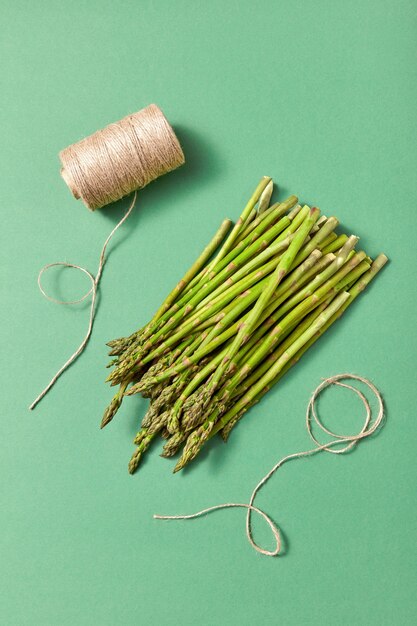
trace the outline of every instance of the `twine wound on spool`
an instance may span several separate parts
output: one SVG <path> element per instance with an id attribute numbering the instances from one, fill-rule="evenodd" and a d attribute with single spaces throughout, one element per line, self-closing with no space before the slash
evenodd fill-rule
<path id="1" fill-rule="evenodd" d="M 102 207 L 144 187 L 152 181 L 182 165 L 185 161 L 183 152 L 174 131 L 160 109 L 154 103 L 147 107 L 114 123 L 61 151 L 59 156 L 62 164 L 61 174 L 76 199 L 81 199 L 89 209 L 94 210 Z"/>
<path id="2" fill-rule="evenodd" d="M 45 265 L 40 271 L 38 277 L 38 285 L 41 292 L 46 298 L 56 303 L 67 305 L 81 302 L 92 295 L 87 332 L 80 345 L 53 377 L 45 388 L 28 408 L 33 409 L 52 387 L 60 376 L 82 352 L 87 344 L 93 328 L 97 290 L 104 266 L 106 249 L 112 237 L 129 216 L 133 209 L 136 201 L 136 192 L 160 176 L 177 168 L 185 162 L 184 155 L 175 133 L 160 109 L 156 105 L 152 104 L 147 107 L 112 124 L 63 150 L 59 156 L 62 164 L 61 175 L 76 199 L 81 199 L 89 209 L 95 210 L 135 192 L 129 208 L 107 238 L 102 248 L 97 273 L 95 277 L 87 269 L 75 264 L 64 262 L 57 262 Z M 57 300 L 46 293 L 41 282 L 44 272 L 54 266 L 63 266 L 76 269 L 87 275 L 91 282 L 91 288 L 82 298 L 72 301 Z"/>
<path id="3" fill-rule="evenodd" d="M 282 542 L 280 530 L 272 518 L 259 508 L 254 505 L 254 501 L 258 493 L 265 484 L 280 467 L 290 460 L 311 456 L 320 452 L 329 452 L 335 454 L 345 454 L 361 441 L 375 433 L 382 424 L 384 413 L 383 401 L 380 393 L 373 383 L 367 379 L 353 374 L 346 373 L 336 375 L 326 379 L 314 390 L 307 405 L 306 418 L 306 428 L 316 447 L 308 450 L 288 455 L 281 459 L 260 481 L 256 486 L 251 495 L 248 503 L 225 503 L 209 507 L 189 515 L 153 515 L 154 519 L 167 520 L 188 520 L 198 518 L 217 510 L 229 508 L 243 508 L 247 510 L 246 519 L 246 535 L 250 544 L 257 552 L 266 556 L 276 556 L 280 554 Z M 356 435 L 340 435 L 326 428 L 317 414 L 315 403 L 322 390 L 333 385 L 346 388 L 357 394 L 365 407 L 366 415 L 361 429 Z M 275 541 L 275 550 L 266 550 L 256 543 L 253 537 L 251 525 L 252 512 L 258 514 L 268 525 Z M 372 420 L 372 413 L 369 402 L 363 393 L 357 388 L 342 381 L 344 380 L 356 380 L 366 385 L 376 398 L 378 409 L 376 417 Z M 313 421 L 323 432 L 335 439 L 323 444 L 319 442 L 313 432 L 312 425 Z M 343 447 L 333 448 L 342 444 Z"/>

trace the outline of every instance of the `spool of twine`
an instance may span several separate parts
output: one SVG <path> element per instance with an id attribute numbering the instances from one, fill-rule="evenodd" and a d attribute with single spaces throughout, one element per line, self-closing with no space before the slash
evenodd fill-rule
<path id="1" fill-rule="evenodd" d="M 116 122 L 111 124 L 61 151 L 59 156 L 62 164 L 61 174 L 76 199 L 82 199 L 87 208 L 94 210 L 102 207 L 144 187 L 156 178 L 177 168 L 185 162 L 184 155 L 178 140 L 171 126 L 158 106 L 152 104 L 145 108 Z"/>
<path id="2" fill-rule="evenodd" d="M 91 295 L 91 303 L 87 331 L 80 345 L 55 374 L 48 384 L 28 408 L 33 409 L 52 387 L 60 376 L 83 351 L 88 342 L 93 328 L 97 290 L 106 258 L 106 249 L 112 237 L 129 216 L 135 206 L 137 191 L 162 175 L 174 170 L 186 161 L 179 142 L 171 126 L 158 106 L 152 104 L 147 107 L 114 123 L 67 147 L 59 155 L 62 165 L 61 174 L 76 199 L 81 199 L 87 207 L 93 211 L 134 192 L 133 199 L 125 214 L 108 236 L 101 250 L 97 272 L 95 276 L 86 269 L 76 264 L 60 261 L 45 265 L 38 274 L 38 285 L 41 292 L 46 298 L 58 304 L 68 305 L 81 302 Z M 83 272 L 91 282 L 91 289 L 78 300 L 66 301 L 58 300 L 48 295 L 42 285 L 42 277 L 45 271 L 54 266 L 63 266 Z"/>

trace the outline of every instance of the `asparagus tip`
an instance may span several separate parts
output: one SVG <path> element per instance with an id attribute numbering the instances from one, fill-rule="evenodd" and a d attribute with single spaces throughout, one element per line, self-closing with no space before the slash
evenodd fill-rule
<path id="1" fill-rule="evenodd" d="M 112 417 L 109 417 L 105 415 L 106 416 L 103 416 L 100 426 L 100 429 L 103 429 L 112 419 Z"/>
<path id="2" fill-rule="evenodd" d="M 103 429 L 113 418 L 117 410 L 114 400 L 110 403 L 110 404 L 106 409 L 103 415 L 100 425 L 100 429 Z"/>
<path id="3" fill-rule="evenodd" d="M 173 474 L 174 474 L 180 471 L 186 465 L 183 463 L 181 463 L 181 458 L 175 466 L 173 470 Z"/>
<path id="4" fill-rule="evenodd" d="M 133 454 L 128 464 L 128 470 L 129 474 L 133 475 L 137 469 L 140 462 L 142 456 L 142 452 L 140 448 L 138 447 Z"/>

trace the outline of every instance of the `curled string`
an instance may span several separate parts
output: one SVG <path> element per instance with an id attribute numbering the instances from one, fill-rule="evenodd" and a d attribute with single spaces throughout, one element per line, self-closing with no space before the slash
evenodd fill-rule
<path id="1" fill-rule="evenodd" d="M 333 376 L 325 379 L 313 392 L 308 403 L 306 413 L 306 428 L 316 447 L 309 450 L 299 452 L 285 456 L 261 479 L 254 489 L 250 497 L 249 503 L 224 503 L 210 507 L 189 515 L 153 515 L 154 519 L 173 520 L 185 520 L 198 518 L 220 509 L 233 508 L 243 508 L 247 510 L 246 521 L 246 535 L 250 544 L 258 553 L 268 556 L 278 556 L 280 552 L 282 543 L 281 534 L 277 524 L 263 511 L 254 505 L 254 501 L 259 491 L 278 469 L 287 462 L 296 459 L 311 456 L 323 451 L 338 454 L 346 453 L 361 441 L 374 433 L 381 425 L 384 414 L 384 409 L 381 395 L 377 388 L 368 379 L 352 374 L 347 373 Z M 316 411 L 315 403 L 319 395 L 323 390 L 331 385 L 335 385 L 346 388 L 356 393 L 364 405 L 366 414 L 362 429 L 356 435 L 342 435 L 332 432 L 324 426 Z M 251 519 L 252 513 L 257 513 L 268 525 L 272 533 L 275 543 L 275 550 L 266 550 L 256 543 L 253 537 L 251 525 Z M 372 412 L 368 400 L 361 391 L 351 385 L 339 381 L 344 380 L 356 380 L 366 385 L 376 398 L 378 407 L 378 412 L 374 420 L 372 420 Z M 324 444 L 320 443 L 315 436 L 312 429 L 312 421 L 325 433 L 335 438 Z M 336 446 L 340 446 L 336 449 L 332 449 Z"/>
<path id="2" fill-rule="evenodd" d="M 37 404 L 49 391 L 61 375 L 78 356 L 82 353 L 86 346 L 91 335 L 94 321 L 96 300 L 98 286 L 103 270 L 106 258 L 105 256 L 107 247 L 113 236 L 131 214 L 136 202 L 137 193 L 135 191 L 131 204 L 122 218 L 111 231 L 104 244 L 101 251 L 97 272 L 95 277 L 85 268 L 78 265 L 66 262 L 56 262 L 45 265 L 40 271 L 38 275 L 38 285 L 41 292 L 44 297 L 53 302 L 62 305 L 68 305 L 80 303 L 85 300 L 88 296 L 92 296 L 91 301 L 87 331 L 80 345 L 56 373 L 44 389 L 36 398 L 29 407 L 30 410 L 34 409 Z M 49 268 L 58 266 L 62 266 L 75 269 L 84 273 L 89 279 L 91 283 L 91 288 L 79 299 L 70 301 L 60 300 L 53 297 L 47 294 L 42 284 L 42 276 Z"/>

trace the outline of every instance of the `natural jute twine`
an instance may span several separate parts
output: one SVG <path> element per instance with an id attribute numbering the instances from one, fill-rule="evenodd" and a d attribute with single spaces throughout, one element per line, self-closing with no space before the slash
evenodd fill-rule
<path id="1" fill-rule="evenodd" d="M 184 163 L 184 155 L 178 140 L 172 128 L 162 112 L 154 103 L 147 107 L 114 123 L 61 151 L 59 156 L 62 164 L 61 174 L 76 199 L 81 199 L 89 209 L 94 210 L 120 199 L 136 190 L 144 187 L 153 180 L 175 169 Z"/>
<path id="2" fill-rule="evenodd" d="M 92 295 L 87 332 L 80 345 L 53 377 L 45 388 L 32 403 L 29 408 L 33 409 L 55 383 L 60 376 L 85 348 L 91 334 L 94 320 L 97 290 L 104 266 L 106 249 L 111 239 L 133 210 L 136 200 L 136 190 L 143 188 L 151 181 L 183 164 L 185 160 L 181 147 L 173 130 L 160 109 L 153 104 L 138 112 L 128 116 L 117 122 L 64 149 L 59 155 L 62 165 L 61 174 L 76 199 L 81 199 L 89 209 L 94 210 L 134 192 L 133 200 L 125 214 L 108 236 L 101 250 L 98 269 L 95 277 L 86 268 L 66 262 L 57 262 L 45 265 L 39 272 L 38 283 L 41 293 L 48 299 L 59 304 L 77 304 Z M 72 301 L 63 301 L 53 298 L 46 293 L 41 282 L 44 272 L 54 266 L 63 266 L 79 270 L 88 276 L 91 282 L 91 288 L 82 298 Z"/>
<path id="3" fill-rule="evenodd" d="M 308 450 L 288 455 L 281 459 L 261 480 L 256 486 L 250 497 L 249 503 L 226 503 L 213 506 L 188 515 L 154 515 L 154 519 L 173 520 L 187 520 L 201 517 L 216 510 L 228 508 L 242 508 L 247 509 L 246 520 L 246 533 L 249 543 L 258 553 L 268 556 L 278 556 L 281 550 L 282 543 L 280 530 L 272 518 L 254 504 L 255 497 L 265 484 L 278 469 L 288 461 L 299 458 L 307 457 L 324 451 L 336 454 L 346 453 L 361 441 L 373 434 L 381 426 L 384 414 L 384 409 L 381 395 L 377 388 L 368 379 L 352 374 L 347 373 L 333 376 L 325 379 L 313 392 L 308 403 L 306 414 L 306 424 L 307 430 L 316 447 Z M 331 385 L 335 385 L 346 388 L 356 393 L 364 405 L 366 413 L 363 425 L 360 431 L 354 435 L 340 435 L 326 428 L 319 417 L 315 407 L 315 403 L 319 395 L 323 390 Z M 275 541 L 275 550 L 267 550 L 258 545 L 253 538 L 251 526 L 251 519 L 252 513 L 257 513 L 268 525 Z M 345 380 L 356 380 L 366 385 L 376 398 L 378 409 L 376 417 L 372 420 L 372 413 L 369 402 L 363 393 L 358 388 L 341 381 Z M 314 434 L 312 425 L 313 421 L 322 431 L 335 439 L 321 445 Z M 332 449 L 338 445 L 337 449 Z"/>

